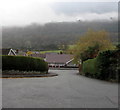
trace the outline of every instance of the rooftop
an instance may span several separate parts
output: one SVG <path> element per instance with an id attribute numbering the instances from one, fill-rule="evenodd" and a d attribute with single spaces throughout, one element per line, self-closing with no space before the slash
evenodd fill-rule
<path id="1" fill-rule="evenodd" d="M 73 60 L 73 55 L 67 54 L 46 54 L 46 62 L 51 63 L 65 63 L 71 60 L 72 58 Z"/>

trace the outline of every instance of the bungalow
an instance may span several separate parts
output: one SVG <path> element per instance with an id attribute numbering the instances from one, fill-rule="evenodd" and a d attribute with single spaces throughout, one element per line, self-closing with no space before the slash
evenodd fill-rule
<path id="1" fill-rule="evenodd" d="M 0 49 L 0 53 L 3 55 L 12 55 L 16 56 L 16 54 L 14 50 L 10 48 L 8 49 L 2 48 L 4 49 Z"/>
<path id="2" fill-rule="evenodd" d="M 34 57 L 41 58 L 45 59 L 46 58 L 46 54 L 34 53 L 35 54 L 31 54 L 28 56 Z"/>
<path id="3" fill-rule="evenodd" d="M 50 68 L 51 67 L 76 67 L 76 65 L 72 62 L 73 60 L 73 55 L 65 54 L 46 54 L 46 58 L 45 61 L 48 62 Z"/>

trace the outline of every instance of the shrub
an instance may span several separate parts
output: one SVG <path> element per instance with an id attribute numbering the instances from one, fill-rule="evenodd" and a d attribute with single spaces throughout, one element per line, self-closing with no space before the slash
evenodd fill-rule
<path id="1" fill-rule="evenodd" d="M 83 72 L 85 76 L 94 77 L 95 77 L 96 73 L 96 58 L 92 59 L 90 59 L 86 61 L 83 62 Z"/>
<path id="2" fill-rule="evenodd" d="M 120 52 L 117 50 L 110 50 L 102 52 L 98 55 L 97 59 L 96 64 L 96 66 L 98 71 L 97 72 L 97 73 L 99 77 L 97 78 L 107 80 L 113 79 L 117 80 L 118 78 L 118 72 L 120 68 L 120 63 L 119 65 L 120 57 Z"/>
<path id="3" fill-rule="evenodd" d="M 91 59 L 96 57 L 99 51 L 100 46 L 98 45 L 100 44 L 95 43 L 97 44 L 92 45 L 94 46 L 89 46 L 85 51 L 80 54 L 80 57 L 82 61 L 87 61 L 85 60 Z"/>
<path id="4" fill-rule="evenodd" d="M 43 60 L 39 58 L 28 57 L 24 56 L 2 56 L 2 70 L 12 70 L 27 71 L 48 71 L 48 64 Z"/>
<path id="5" fill-rule="evenodd" d="M 86 61 L 83 62 L 83 71 L 86 76 L 88 76 L 104 80 L 118 80 L 118 76 L 120 79 L 120 75 L 117 74 L 120 72 L 120 51 L 118 50 L 107 50 L 109 51 L 105 51 L 100 53 L 99 54 L 96 58 L 92 59 L 90 59 Z"/>

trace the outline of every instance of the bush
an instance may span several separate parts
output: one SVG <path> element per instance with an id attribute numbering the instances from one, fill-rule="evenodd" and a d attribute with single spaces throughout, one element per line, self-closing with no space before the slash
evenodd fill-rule
<path id="1" fill-rule="evenodd" d="M 96 71 L 96 58 L 93 59 L 90 59 L 86 61 L 83 62 L 83 67 L 82 65 L 83 69 L 83 73 L 85 76 L 94 77 L 95 77 L 97 69 Z"/>
<path id="2" fill-rule="evenodd" d="M 120 68 L 120 63 L 119 65 L 120 61 L 120 52 L 117 50 L 107 50 L 109 51 L 105 51 L 99 54 L 99 56 L 97 58 L 96 65 L 98 70 L 97 73 L 99 77 L 98 76 L 99 79 L 110 80 L 111 79 L 118 80 L 118 72 Z"/>
<path id="3" fill-rule="evenodd" d="M 118 50 L 110 50 L 102 52 L 96 57 L 97 58 L 86 60 L 88 61 L 83 62 L 83 71 L 86 76 L 88 76 L 104 80 L 118 80 L 118 78 L 119 76 L 120 78 L 120 75 L 118 76 L 119 70 L 120 72 L 120 51 Z"/>
<path id="4" fill-rule="evenodd" d="M 2 70 L 12 70 L 27 71 L 48 71 L 48 64 L 43 60 L 39 58 L 28 57 L 24 56 L 2 56 Z"/>
<path id="5" fill-rule="evenodd" d="M 99 51 L 100 46 L 98 45 L 100 44 L 95 43 L 97 44 L 92 45 L 94 46 L 89 46 L 85 51 L 80 54 L 80 57 L 82 61 L 86 61 L 86 60 L 95 58 L 97 55 Z"/>

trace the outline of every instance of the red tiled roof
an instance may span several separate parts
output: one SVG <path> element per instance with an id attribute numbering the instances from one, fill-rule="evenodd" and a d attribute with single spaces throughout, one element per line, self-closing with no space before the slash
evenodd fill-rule
<path id="1" fill-rule="evenodd" d="M 73 55 L 65 54 L 47 54 L 46 57 L 46 62 L 51 63 L 64 63 L 64 64 L 70 60 L 73 59 Z"/>

